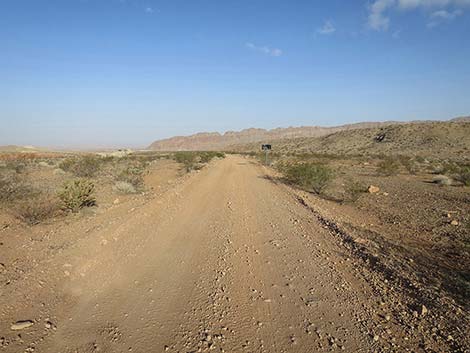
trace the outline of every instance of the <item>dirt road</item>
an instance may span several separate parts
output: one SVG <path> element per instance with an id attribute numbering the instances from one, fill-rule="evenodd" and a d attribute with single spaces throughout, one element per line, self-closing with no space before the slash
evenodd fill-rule
<path id="1" fill-rule="evenodd" d="M 229 156 L 193 174 L 158 197 L 139 207 L 110 214 L 107 222 L 90 227 L 82 239 L 60 251 L 54 256 L 34 264 L 23 280 L 13 283 L 2 292 L 0 334 L 4 352 L 196 352 L 203 351 L 226 352 L 306 352 L 342 350 L 349 352 L 371 352 L 394 346 L 399 352 L 407 338 L 401 327 L 387 316 L 387 305 L 377 298 L 347 252 L 295 197 L 287 188 L 269 181 L 266 169 L 243 157 Z M 20 320 L 31 320 L 32 326 L 16 331 L 11 330 L 12 323 Z"/>

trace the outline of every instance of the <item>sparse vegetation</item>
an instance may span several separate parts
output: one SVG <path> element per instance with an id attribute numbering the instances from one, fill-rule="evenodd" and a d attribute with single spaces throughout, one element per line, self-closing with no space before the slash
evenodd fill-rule
<path id="1" fill-rule="evenodd" d="M 194 167 L 196 162 L 196 156 L 194 152 L 177 152 L 174 154 L 174 158 L 176 162 L 183 164 L 184 168 L 188 172 L 195 168 Z"/>
<path id="2" fill-rule="evenodd" d="M 344 190 L 345 188 L 344 201 L 353 202 L 357 201 L 360 197 L 362 195 L 368 191 L 368 186 L 365 184 L 359 181 L 351 180 L 353 179 L 348 179 L 345 183 Z"/>
<path id="3" fill-rule="evenodd" d="M 137 191 L 133 184 L 130 183 L 125 181 L 119 181 L 117 182 L 116 182 L 113 188 L 115 190 L 121 193 L 128 194 L 135 194 Z"/>
<path id="4" fill-rule="evenodd" d="M 470 165 L 462 165 L 464 166 L 460 166 L 454 175 L 455 180 L 459 181 L 461 183 L 466 186 L 470 186 Z"/>
<path id="5" fill-rule="evenodd" d="M 184 168 L 188 172 L 195 169 L 200 169 L 201 166 L 197 163 L 206 163 L 210 162 L 214 158 L 224 158 L 225 154 L 221 152 L 208 151 L 208 152 L 184 151 L 174 153 L 173 157 L 176 162 L 183 164 Z"/>
<path id="6" fill-rule="evenodd" d="M 309 191 L 313 191 L 318 194 L 321 194 L 324 190 L 326 186 L 330 183 L 333 177 L 333 173 L 331 169 L 325 165 L 313 163 L 300 163 L 286 168 L 285 173 L 286 179 L 290 182 L 299 186 L 304 189 Z"/>
<path id="7" fill-rule="evenodd" d="M 135 164 L 127 167 L 118 175 L 117 180 L 129 184 L 135 189 L 140 189 L 143 187 L 144 183 L 143 175 L 145 170 L 143 165 L 136 163 Z"/>
<path id="8" fill-rule="evenodd" d="M 225 154 L 221 152 L 214 152 L 210 151 L 212 152 L 203 152 L 199 153 L 200 162 L 202 163 L 206 163 L 210 162 L 213 158 L 224 158 L 225 156 Z"/>
<path id="9" fill-rule="evenodd" d="M 439 185 L 444 186 L 448 186 L 452 185 L 452 179 L 449 177 L 445 175 L 437 175 L 433 178 L 432 182 Z"/>
<path id="10" fill-rule="evenodd" d="M 34 225 L 56 216 L 59 214 L 61 209 L 59 201 L 55 198 L 51 196 L 47 195 L 38 195 L 37 197 L 33 197 L 29 199 L 18 202 L 13 208 L 15 216 L 19 219 L 26 223 L 30 225 Z"/>
<path id="11" fill-rule="evenodd" d="M 381 161 L 377 164 L 377 168 L 376 170 L 378 174 L 384 176 L 388 176 L 397 175 L 399 171 L 400 166 L 399 162 L 395 159 L 391 157 L 387 157 Z"/>
<path id="12" fill-rule="evenodd" d="M 72 173 L 77 177 L 90 178 L 96 176 L 100 169 L 102 163 L 106 161 L 106 160 L 100 157 L 92 155 L 86 155 L 79 158 L 66 158 L 59 164 L 59 168 L 65 171 Z"/>
<path id="13" fill-rule="evenodd" d="M 73 212 L 78 212 L 81 208 L 95 205 L 96 201 L 94 196 L 95 186 L 92 182 L 86 179 L 75 179 L 66 182 L 58 193 L 58 196 L 62 202 L 64 208 Z"/>
<path id="14" fill-rule="evenodd" d="M 18 175 L 11 173 L 6 172 L 0 174 L 0 201 L 5 202 L 9 202 L 17 200 L 21 200 L 33 195 L 34 191 L 32 186 L 21 179 Z"/>
<path id="15" fill-rule="evenodd" d="M 416 174 L 419 170 L 419 166 L 416 161 L 412 158 L 407 156 L 399 156 L 399 160 L 400 162 L 408 172 L 408 173 L 412 174 Z"/>

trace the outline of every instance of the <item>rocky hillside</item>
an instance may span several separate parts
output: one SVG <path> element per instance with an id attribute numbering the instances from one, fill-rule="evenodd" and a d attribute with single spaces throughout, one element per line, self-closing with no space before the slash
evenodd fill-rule
<path id="1" fill-rule="evenodd" d="M 215 132 L 205 132 L 187 136 L 178 136 L 153 142 L 148 148 L 152 150 L 162 151 L 219 150 L 226 150 L 231 148 L 231 146 L 239 146 L 247 144 L 288 139 L 307 138 L 316 138 L 343 131 L 377 128 L 396 125 L 404 125 L 420 123 L 432 123 L 428 121 L 414 122 L 403 122 L 390 121 L 386 122 L 365 122 L 332 127 L 306 126 L 298 127 L 278 128 L 270 130 L 255 128 L 251 128 L 239 131 L 229 131 L 222 134 Z M 470 117 L 464 117 L 453 119 L 460 121 L 470 121 Z"/>
<path id="2" fill-rule="evenodd" d="M 405 124 L 398 124 L 372 128 L 358 129 L 351 131 L 340 131 L 324 136 L 318 137 L 275 140 L 270 140 L 274 151 L 284 153 L 318 153 L 341 154 L 383 154 L 388 155 L 395 154 L 429 156 L 457 159 L 470 159 L 470 119 L 459 118 L 448 122 L 432 122 Z M 259 144 L 232 145 L 230 149 L 238 151 L 259 151 Z"/>
<path id="3" fill-rule="evenodd" d="M 148 148 L 153 150 L 164 151 L 215 150 L 226 150 L 228 146 L 246 144 L 270 140 L 290 139 L 304 137 L 318 137 L 327 135 L 339 131 L 359 129 L 384 126 L 399 124 L 399 122 L 371 122 L 369 123 L 361 123 L 345 125 L 334 127 L 305 126 L 301 127 L 278 128 L 270 130 L 255 128 L 244 129 L 238 132 L 234 131 L 229 131 L 222 134 L 217 132 L 209 133 L 200 133 L 188 136 L 178 136 L 153 142 Z"/>

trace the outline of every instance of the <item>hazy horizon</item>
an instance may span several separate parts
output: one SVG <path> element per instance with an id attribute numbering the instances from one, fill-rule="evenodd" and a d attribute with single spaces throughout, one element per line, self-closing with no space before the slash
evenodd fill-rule
<path id="1" fill-rule="evenodd" d="M 470 85 L 470 48 L 468 44 L 470 0 L 413 0 L 300 1 L 295 4 L 279 0 L 268 3 L 260 0 L 229 3 L 205 0 L 196 3 L 181 1 L 104 0 L 98 3 L 84 0 L 34 2 L 23 0 L 5 0 L 0 5 L 0 43 L 2 50 L 0 66 L 0 118 L 3 126 L 0 132 L 0 145 L 29 145 L 60 148 L 86 148 L 145 147 L 155 140 L 201 132 L 223 132 L 255 127 L 268 129 L 292 126 L 329 126 L 371 121 L 445 120 L 470 114 L 470 103 L 467 92 Z"/>

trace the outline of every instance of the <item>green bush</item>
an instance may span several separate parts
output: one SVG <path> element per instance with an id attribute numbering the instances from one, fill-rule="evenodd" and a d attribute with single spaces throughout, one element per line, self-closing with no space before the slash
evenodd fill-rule
<path id="1" fill-rule="evenodd" d="M 210 162 L 213 158 L 225 158 L 225 154 L 221 152 L 203 152 L 199 153 L 200 162 L 202 163 L 206 163 Z"/>
<path id="2" fill-rule="evenodd" d="M 73 212 L 78 212 L 78 210 L 84 207 L 96 205 L 96 200 L 94 196 L 95 186 L 91 181 L 84 179 L 75 179 L 66 182 L 58 193 L 58 197 L 62 202 L 64 208 Z"/>
<path id="3" fill-rule="evenodd" d="M 41 195 L 22 201 L 16 204 L 13 209 L 16 217 L 26 223 L 30 225 L 34 225 L 42 222 L 50 218 L 57 216 L 60 212 L 60 205 L 57 199 L 50 196 L 45 195 Z"/>
<path id="4" fill-rule="evenodd" d="M 195 168 L 194 167 L 196 163 L 196 154 L 193 152 L 175 152 L 174 157 L 175 161 L 184 165 L 185 169 L 188 172 Z"/>
<path id="5" fill-rule="evenodd" d="M 312 163 L 303 163 L 288 167 L 285 171 L 285 175 L 288 181 L 297 185 L 309 191 L 313 191 L 317 193 L 317 194 L 321 194 L 325 188 L 331 181 L 333 178 L 333 173 L 331 169 L 325 165 Z"/>
<path id="6" fill-rule="evenodd" d="M 377 172 L 379 175 L 388 176 L 397 175 L 399 171 L 400 166 L 399 162 L 395 159 L 390 157 L 388 157 L 379 162 L 377 166 Z"/>

